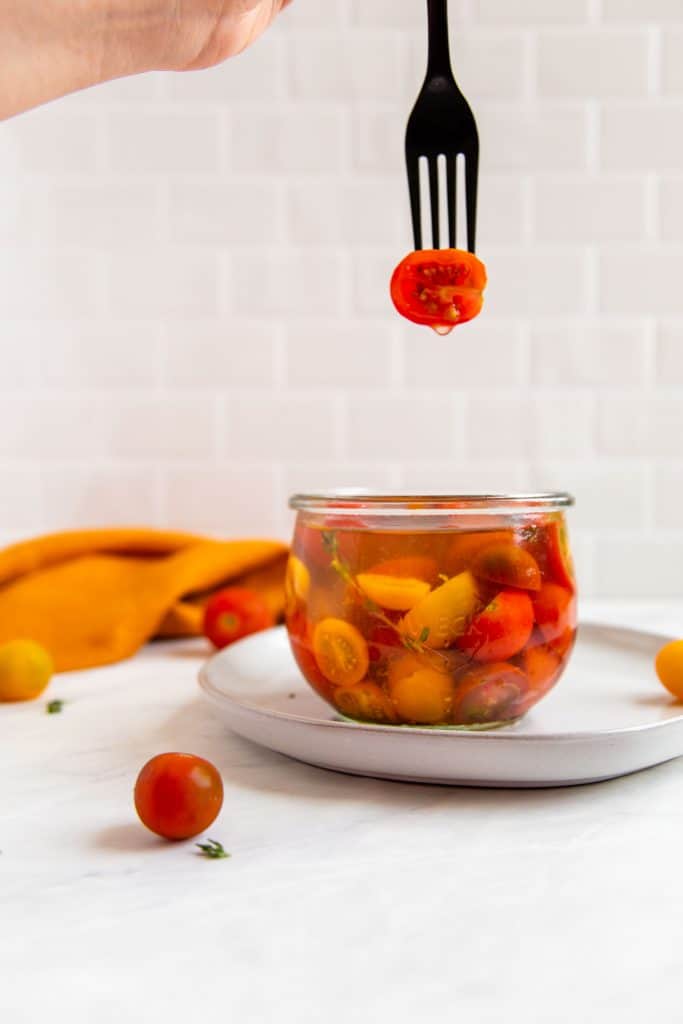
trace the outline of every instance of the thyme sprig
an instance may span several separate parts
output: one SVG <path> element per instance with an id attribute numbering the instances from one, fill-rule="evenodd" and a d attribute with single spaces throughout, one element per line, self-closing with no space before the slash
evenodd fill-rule
<path id="1" fill-rule="evenodd" d="M 412 653 L 419 654 L 442 660 L 446 660 L 440 653 L 426 646 L 430 631 L 428 626 L 423 628 L 418 638 L 410 637 L 401 630 L 398 625 L 388 617 L 377 603 L 367 596 L 358 583 L 347 564 L 341 559 L 336 531 L 322 530 L 322 537 L 323 545 L 330 555 L 330 564 L 332 568 L 354 591 L 360 597 L 364 609 L 397 635 L 402 645 Z"/>
<path id="2" fill-rule="evenodd" d="M 224 859 L 228 858 L 232 855 L 225 850 L 220 842 L 210 839 L 205 843 L 195 843 L 200 851 L 199 855 L 204 856 L 210 859 Z"/>

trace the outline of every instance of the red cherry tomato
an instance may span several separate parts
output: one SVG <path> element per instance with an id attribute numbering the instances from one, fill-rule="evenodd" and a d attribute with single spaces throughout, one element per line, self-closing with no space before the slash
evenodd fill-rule
<path id="1" fill-rule="evenodd" d="M 473 667 L 461 677 L 457 689 L 452 715 L 453 722 L 460 725 L 481 724 L 507 720 L 519 716 L 512 711 L 515 704 L 524 694 L 529 686 L 526 677 L 519 668 L 504 662 L 498 662 L 486 665 Z"/>
<path id="2" fill-rule="evenodd" d="M 245 588 L 233 587 L 218 592 L 207 603 L 204 614 L 203 629 L 204 634 L 216 648 L 220 649 L 250 634 L 270 627 L 275 624 L 275 617 L 262 596 L 256 592 Z"/>
<path id="3" fill-rule="evenodd" d="M 472 621 L 466 631 L 456 641 L 458 648 L 478 661 L 487 662 L 502 662 L 515 655 L 525 646 L 533 630 L 534 612 L 530 598 L 526 593 L 504 590 L 499 593 Z"/>
<path id="4" fill-rule="evenodd" d="M 392 300 L 399 313 L 415 323 L 431 326 L 441 333 L 446 333 L 456 325 L 470 320 L 480 312 L 483 302 L 482 292 L 486 284 L 486 270 L 483 263 L 471 253 L 456 249 L 422 250 L 408 254 L 394 271 L 390 287 Z"/>
<path id="5" fill-rule="evenodd" d="M 551 574 L 560 585 L 573 589 L 575 576 L 571 554 L 564 524 L 554 520 L 546 529 L 547 537 L 547 554 L 548 568 Z"/>
<path id="6" fill-rule="evenodd" d="M 573 591 L 554 583 L 546 583 L 541 588 L 539 592 L 533 596 L 533 607 L 536 621 L 544 638 L 547 643 L 566 643 L 567 634 L 573 634 L 576 624 L 575 597 Z"/>
<path id="7" fill-rule="evenodd" d="M 529 687 L 527 693 L 523 694 L 519 700 L 514 703 L 512 710 L 516 718 L 524 714 L 544 696 L 556 683 L 561 673 L 563 665 L 560 655 L 549 646 L 541 644 L 536 646 L 529 646 L 522 652 L 518 659 L 521 668 L 528 680 Z"/>
<path id="8" fill-rule="evenodd" d="M 165 753 L 156 756 L 146 763 L 138 775 L 134 793 L 135 808 L 143 824 L 153 832 L 167 839 L 179 840 L 196 836 L 211 825 L 220 811 L 223 801 L 223 784 L 218 770 L 209 762 L 197 756 L 183 753 Z"/>
<path id="9" fill-rule="evenodd" d="M 290 633 L 289 640 L 294 657 L 301 672 L 310 685 L 325 699 L 331 699 L 333 687 L 319 669 L 312 650 L 309 643 L 294 634 Z"/>
<path id="10" fill-rule="evenodd" d="M 537 562 L 529 552 L 512 543 L 499 542 L 481 550 L 474 558 L 471 565 L 471 572 L 479 578 L 508 587 L 537 591 L 541 586 L 541 574 Z"/>

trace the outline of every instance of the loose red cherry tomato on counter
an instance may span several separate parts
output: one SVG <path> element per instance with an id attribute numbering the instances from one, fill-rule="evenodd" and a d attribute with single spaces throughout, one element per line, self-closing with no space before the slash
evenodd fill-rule
<path id="1" fill-rule="evenodd" d="M 275 624 L 275 618 L 264 598 L 260 594 L 246 588 L 232 587 L 221 591 L 210 598 L 204 611 L 203 630 L 204 634 L 216 648 L 220 649 L 250 634 L 269 628 Z"/>
<path id="2" fill-rule="evenodd" d="M 394 270 L 390 287 L 392 300 L 398 312 L 411 321 L 433 327 L 440 333 L 448 333 L 454 326 L 472 319 L 480 312 L 483 302 L 483 290 L 486 284 L 486 270 L 484 264 L 473 254 L 459 249 L 441 249 L 437 250 L 422 250 L 408 254 Z"/>
<path id="3" fill-rule="evenodd" d="M 457 647 L 478 661 L 489 662 L 502 662 L 518 653 L 524 647 L 532 633 L 534 618 L 534 610 L 530 599 L 527 593 L 503 590 L 472 620 L 466 632 L 456 640 Z"/>
<path id="4" fill-rule="evenodd" d="M 190 838 L 199 834 L 211 825 L 220 811 L 223 801 L 223 784 L 218 770 L 209 762 L 195 755 L 174 752 L 157 755 L 147 762 L 138 775 L 134 792 L 135 808 L 143 824 L 154 833 L 168 839 L 177 840 Z"/>
<path id="5" fill-rule="evenodd" d="M 453 724 L 485 724 L 505 721 L 518 716 L 513 710 L 515 704 L 525 693 L 528 688 L 528 684 L 525 674 L 518 668 L 503 661 L 474 667 L 462 676 L 458 686 L 456 700 L 452 714 Z"/>

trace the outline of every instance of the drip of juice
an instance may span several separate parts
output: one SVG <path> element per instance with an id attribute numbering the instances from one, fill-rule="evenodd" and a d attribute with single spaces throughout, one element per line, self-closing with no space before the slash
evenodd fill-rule
<path id="1" fill-rule="evenodd" d="M 438 335 L 443 336 L 448 335 L 453 329 L 454 325 L 449 325 L 441 324 L 439 325 L 433 325 L 433 329 Z"/>

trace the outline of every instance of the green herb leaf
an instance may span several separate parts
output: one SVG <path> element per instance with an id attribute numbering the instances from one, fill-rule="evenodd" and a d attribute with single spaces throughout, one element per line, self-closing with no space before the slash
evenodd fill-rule
<path id="1" fill-rule="evenodd" d="M 422 630 L 419 637 L 419 642 L 424 644 L 428 640 L 430 632 L 430 628 L 425 626 Z"/>
<path id="2" fill-rule="evenodd" d="M 206 843 L 199 843 L 195 844 L 201 852 L 201 855 L 211 859 L 223 859 L 228 858 L 232 855 L 225 850 L 220 842 L 209 839 Z"/>
<path id="3" fill-rule="evenodd" d="M 55 699 L 48 702 L 46 706 L 46 710 L 47 714 L 54 714 L 61 713 L 64 705 L 64 701 L 60 699 Z"/>

